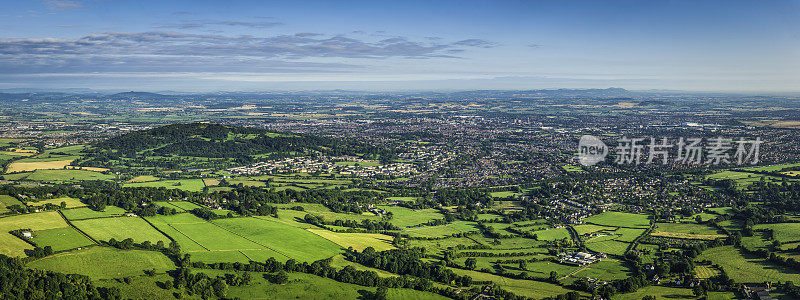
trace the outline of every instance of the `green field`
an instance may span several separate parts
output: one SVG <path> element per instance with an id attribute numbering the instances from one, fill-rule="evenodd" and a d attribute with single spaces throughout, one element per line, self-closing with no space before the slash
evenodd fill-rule
<path id="1" fill-rule="evenodd" d="M 163 241 L 165 244 L 169 244 L 170 240 L 154 228 L 143 219 L 136 217 L 114 217 L 110 218 L 102 218 L 81 220 L 72 222 L 76 227 L 98 241 L 108 241 L 112 238 L 121 241 L 128 238 L 132 238 L 135 242 L 140 243 L 145 241 L 149 241 L 154 244 L 159 241 Z"/>
<path id="2" fill-rule="evenodd" d="M 536 235 L 539 240 L 552 241 L 571 237 L 569 231 L 565 228 L 551 228 L 553 229 L 548 229 L 535 231 L 531 232 Z"/>
<path id="3" fill-rule="evenodd" d="M 402 230 L 401 232 L 409 234 L 411 236 L 438 237 L 442 237 L 458 233 L 469 232 L 477 232 L 478 230 L 475 222 L 457 221 L 446 225 L 425 226 L 410 228 Z"/>
<path id="4" fill-rule="evenodd" d="M 104 211 L 96 211 L 92 209 L 87 207 L 83 207 L 71 209 L 67 209 L 61 210 L 62 214 L 69 220 L 76 220 L 98 218 L 108 217 L 121 215 L 125 213 L 124 209 L 114 206 L 107 206 Z"/>
<path id="5" fill-rule="evenodd" d="M 655 231 L 677 233 L 689 234 L 696 235 L 716 235 L 721 234 L 714 228 L 706 225 L 690 223 L 656 223 Z"/>
<path id="6" fill-rule="evenodd" d="M 402 228 L 419 225 L 435 219 L 443 219 L 444 216 L 434 209 L 413 210 L 408 208 L 397 206 L 379 206 L 377 207 L 392 213 L 392 219 L 389 221 L 396 226 Z"/>
<path id="7" fill-rule="evenodd" d="M 647 215 L 616 212 L 605 212 L 586 219 L 585 218 L 584 222 L 597 225 L 633 228 L 647 228 L 651 225 Z"/>
<path id="8" fill-rule="evenodd" d="M 572 275 L 574 278 L 587 277 L 594 278 L 607 281 L 624 279 L 631 275 L 628 272 L 629 268 L 624 265 L 621 261 L 613 259 L 605 259 L 603 260 L 592 264 L 588 267 Z"/>
<path id="9" fill-rule="evenodd" d="M 30 214 L 18 215 L 0 218 L 0 254 L 11 256 L 24 256 L 24 250 L 33 248 L 30 244 L 9 233 L 9 231 L 28 228 L 34 231 L 34 233 L 41 230 L 45 230 L 68 227 L 68 225 L 62 217 L 56 211 Z"/>
<path id="10" fill-rule="evenodd" d="M 772 229 L 774 238 L 782 243 L 796 242 L 800 241 L 800 223 L 781 223 L 777 224 L 759 224 L 752 227 L 755 229 Z"/>
<path id="11" fill-rule="evenodd" d="M 175 268 L 175 264 L 167 257 L 159 252 L 135 250 L 118 250 L 113 248 L 96 246 L 89 248 L 56 254 L 51 256 L 28 263 L 28 267 L 35 269 L 45 270 L 69 274 L 79 274 L 88 276 L 94 279 L 144 275 L 143 270 L 154 269 L 158 272 L 164 272 Z"/>
<path id="12" fill-rule="evenodd" d="M 18 205 L 23 206 L 25 205 L 16 198 L 8 195 L 0 195 L 0 214 L 9 210 L 6 207 L 13 205 Z"/>
<path id="13" fill-rule="evenodd" d="M 341 247 L 330 241 L 306 230 L 290 226 L 286 224 L 265 219 L 247 218 L 232 218 L 228 219 L 222 219 L 214 221 L 214 224 L 243 236 L 283 255 L 302 261 L 309 261 L 309 262 L 331 257 L 341 252 Z"/>
<path id="14" fill-rule="evenodd" d="M 129 187 L 161 187 L 169 189 L 179 189 L 189 191 L 198 192 L 202 191 L 205 186 L 202 179 L 182 179 L 180 180 L 163 180 L 159 181 L 137 182 L 126 183 L 122 186 Z"/>
<path id="15" fill-rule="evenodd" d="M 789 281 L 800 282 L 800 274 L 796 271 L 765 262 L 765 259 L 758 258 L 743 254 L 737 249 L 732 246 L 723 246 L 708 249 L 698 256 L 697 260 L 709 260 L 723 268 L 731 279 L 739 283 L 772 281 L 771 282 L 783 281 L 781 282 Z"/>
<path id="16" fill-rule="evenodd" d="M 91 240 L 72 227 L 67 227 L 63 228 L 59 228 L 35 231 L 35 236 L 32 240 L 40 247 L 51 246 L 54 251 L 60 251 L 78 248 L 94 244 Z"/>
<path id="17" fill-rule="evenodd" d="M 618 229 L 615 227 L 602 226 L 590 224 L 585 224 L 581 225 L 573 226 L 573 228 L 577 233 L 579 235 L 596 232 L 604 230 L 612 231 Z"/>
<path id="18" fill-rule="evenodd" d="M 586 243 L 587 248 L 591 250 L 608 254 L 619 255 L 621 256 L 624 255 L 627 247 L 631 244 L 614 240 L 603 240 L 605 241 L 590 242 Z"/>
<path id="19" fill-rule="evenodd" d="M 27 180 L 45 182 L 56 183 L 73 182 L 89 180 L 109 180 L 114 179 L 114 175 L 107 175 L 99 172 L 83 170 L 61 169 L 40 169 L 35 171 L 26 177 Z"/>

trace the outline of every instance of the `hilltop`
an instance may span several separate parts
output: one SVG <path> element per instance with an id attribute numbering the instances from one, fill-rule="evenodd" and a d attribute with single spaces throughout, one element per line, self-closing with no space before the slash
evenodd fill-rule
<path id="1" fill-rule="evenodd" d="M 354 155 L 358 153 L 378 153 L 380 149 L 358 142 L 305 134 L 283 133 L 256 128 L 204 123 L 190 123 L 170 125 L 129 133 L 96 143 L 88 151 L 82 165 L 105 166 L 112 164 L 126 164 L 123 160 L 135 160 L 128 162 L 144 166 L 162 165 L 164 161 L 158 158 L 170 159 L 179 158 L 187 159 L 198 158 L 232 160 L 237 163 L 248 163 L 264 157 L 286 157 L 318 153 L 330 155 Z"/>

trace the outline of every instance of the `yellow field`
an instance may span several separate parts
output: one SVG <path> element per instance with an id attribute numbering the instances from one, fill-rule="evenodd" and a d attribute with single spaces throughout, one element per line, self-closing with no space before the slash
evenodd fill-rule
<path id="1" fill-rule="evenodd" d="M 14 172 L 33 171 L 39 169 L 62 169 L 70 164 L 73 160 L 62 160 L 58 161 L 32 162 L 14 162 L 8 166 L 6 172 L 9 173 Z"/>
<path id="2" fill-rule="evenodd" d="M 150 175 L 141 175 L 143 176 L 139 176 L 132 178 L 133 179 L 126 181 L 130 183 L 145 182 L 157 181 L 161 179 L 160 178 Z"/>
<path id="3" fill-rule="evenodd" d="M 30 244 L 10 234 L 9 231 L 20 229 L 29 228 L 35 231 L 59 228 L 63 228 L 68 226 L 62 217 L 56 211 L 48 212 L 11 216 L 9 217 L 0 218 L 0 254 L 11 256 L 24 256 L 24 250 L 33 248 Z"/>
<path id="4" fill-rule="evenodd" d="M 366 248 L 371 246 L 377 251 L 382 251 L 396 248 L 391 243 L 393 238 L 387 235 L 374 233 L 337 233 L 322 229 L 306 229 L 309 231 L 335 243 L 345 248 L 352 247 L 356 250 L 361 251 Z"/>
<path id="5" fill-rule="evenodd" d="M 67 169 L 75 169 L 100 172 L 108 171 L 110 169 L 105 168 L 95 167 L 85 167 L 71 166 L 67 166 Z"/>
<path id="6" fill-rule="evenodd" d="M 40 206 L 49 203 L 55 205 L 59 205 L 63 202 L 66 202 L 66 208 L 71 208 L 87 206 L 87 205 L 81 202 L 77 199 L 66 197 L 50 199 L 45 200 L 35 201 L 28 201 L 27 204 L 28 205 Z"/>
<path id="7" fill-rule="evenodd" d="M 727 236 L 718 234 L 710 234 L 706 235 L 700 234 L 678 233 L 674 232 L 667 232 L 655 231 L 650 234 L 653 236 L 684 239 L 705 240 L 713 240 L 717 238 L 723 238 Z"/>

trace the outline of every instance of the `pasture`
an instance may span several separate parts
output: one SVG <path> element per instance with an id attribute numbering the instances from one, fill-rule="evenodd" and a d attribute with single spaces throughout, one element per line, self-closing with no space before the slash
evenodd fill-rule
<path id="1" fill-rule="evenodd" d="M 618 255 L 620 256 L 624 255 L 626 250 L 629 245 L 629 243 L 622 242 L 614 240 L 607 240 L 603 241 L 593 242 L 586 243 L 587 248 L 591 250 L 608 254 Z"/>
<path id="2" fill-rule="evenodd" d="M 74 220 L 89 219 L 98 218 L 102 218 L 121 215 L 125 213 L 124 209 L 114 206 L 107 206 L 104 211 L 96 211 L 92 209 L 87 207 L 83 207 L 71 209 L 64 209 L 60 211 L 67 219 L 72 221 Z"/>
<path id="3" fill-rule="evenodd" d="M 73 221 L 72 224 L 96 240 L 101 241 L 108 241 L 112 238 L 121 241 L 128 238 L 132 238 L 135 242 L 140 243 L 145 241 L 149 241 L 154 244 L 159 241 L 163 241 L 165 244 L 169 244 L 170 240 L 154 228 L 144 220 L 138 217 L 113 217 L 109 218 L 101 218 Z"/>
<path id="4" fill-rule="evenodd" d="M 538 240 L 550 241 L 559 240 L 566 238 L 570 238 L 570 232 L 565 228 L 552 228 L 548 229 L 535 231 L 531 232 L 537 236 Z"/>
<path id="5" fill-rule="evenodd" d="M 471 232 L 476 232 L 480 231 L 476 228 L 476 223 L 465 221 L 457 221 L 446 225 L 428 226 L 421 226 L 402 230 L 401 232 L 409 234 L 411 236 L 438 237 L 443 237 L 458 233 Z"/>
<path id="6" fill-rule="evenodd" d="M 36 231 L 68 227 L 68 225 L 62 217 L 56 211 L 18 215 L 0 218 L 0 254 L 11 256 L 24 256 L 24 250 L 33 248 L 30 244 L 10 234 L 9 231 L 20 229 L 28 228 L 36 232 Z"/>
<path id="7" fill-rule="evenodd" d="M 109 175 L 94 171 L 73 169 L 38 169 L 26 177 L 27 180 L 51 183 L 59 183 L 83 181 L 98 180 L 111 180 L 115 178 L 113 175 Z"/>
<path id="8" fill-rule="evenodd" d="M 202 179 L 181 179 L 179 180 L 162 180 L 158 181 L 136 182 L 132 182 L 123 184 L 124 187 L 150 187 L 172 189 L 179 189 L 187 191 L 198 192 L 202 191 L 205 186 Z"/>
<path id="9" fill-rule="evenodd" d="M 800 223 L 779 223 L 777 224 L 759 224 L 754 226 L 753 229 L 772 229 L 774 238 L 782 243 L 796 242 L 800 241 Z"/>
<path id="10" fill-rule="evenodd" d="M 51 246 L 54 251 L 60 251 L 78 248 L 94 244 L 91 240 L 72 227 L 66 227 L 62 228 L 59 228 L 35 231 L 35 236 L 32 240 L 40 247 Z"/>
<path id="11" fill-rule="evenodd" d="M 413 210 L 408 208 L 397 206 L 377 206 L 382 209 L 393 214 L 390 222 L 397 227 L 402 228 L 419 225 L 436 219 L 443 219 L 444 216 L 434 209 Z"/>
<path id="12" fill-rule="evenodd" d="M 584 222 L 597 225 L 618 227 L 635 228 L 647 228 L 651 225 L 647 215 L 616 212 L 610 211 L 612 212 L 605 212 L 591 217 L 584 220 Z"/>
<path id="13" fill-rule="evenodd" d="M 13 205 L 17 205 L 24 206 L 24 204 L 16 198 L 8 195 L 0 195 L 0 213 L 2 213 L 8 211 L 7 207 Z"/>
<path id="14" fill-rule="evenodd" d="M 227 219 L 214 220 L 214 224 L 233 232 L 257 243 L 265 248 L 270 249 L 287 256 L 302 261 L 314 261 L 334 256 L 342 251 L 341 247 L 333 242 L 319 236 L 309 231 L 270 220 L 257 218 L 231 218 Z"/>
<path id="15" fill-rule="evenodd" d="M 698 256 L 697 260 L 709 260 L 713 263 L 722 267 L 732 280 L 740 283 L 747 282 L 762 282 L 769 281 L 773 282 L 782 281 L 782 282 L 789 281 L 800 282 L 800 272 L 766 262 L 765 259 L 743 254 L 737 249 L 732 246 L 722 246 L 708 249 Z"/>
<path id="16" fill-rule="evenodd" d="M 135 250 L 122 250 L 106 247 L 95 246 L 84 249 L 60 253 L 30 262 L 27 266 L 34 269 L 44 270 L 70 274 L 79 274 L 88 276 L 94 279 L 102 279 L 144 275 L 144 270 L 154 269 L 158 272 L 162 273 L 175 268 L 174 262 L 160 252 Z"/>

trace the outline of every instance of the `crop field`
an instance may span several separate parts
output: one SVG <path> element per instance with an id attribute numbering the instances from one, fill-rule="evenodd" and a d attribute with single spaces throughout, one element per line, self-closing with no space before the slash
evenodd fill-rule
<path id="1" fill-rule="evenodd" d="M 159 241 L 163 241 L 166 245 L 171 241 L 165 236 L 159 232 L 144 220 L 137 217 L 112 217 L 110 218 L 102 218 L 73 221 L 72 224 L 96 240 L 101 241 L 107 241 L 113 238 L 119 241 L 121 241 L 127 238 L 131 238 L 138 243 L 149 241 L 154 244 Z"/>
<path id="2" fill-rule="evenodd" d="M 581 225 L 573 226 L 573 228 L 577 233 L 579 235 L 596 232 L 604 230 L 612 231 L 618 229 L 615 227 L 602 226 L 590 224 L 585 224 Z"/>
<path id="3" fill-rule="evenodd" d="M 135 250 L 119 250 L 107 247 L 94 246 L 89 248 L 56 254 L 29 263 L 28 267 L 35 269 L 45 270 L 70 274 L 79 274 L 88 276 L 94 279 L 112 278 L 144 275 L 144 270 L 154 269 L 161 273 L 175 268 L 175 264 L 167 257 L 159 252 Z"/>
<path id="4" fill-rule="evenodd" d="M 191 202 L 185 201 L 171 201 L 169 202 L 165 202 L 167 203 L 178 208 L 179 209 L 186 211 L 192 210 L 198 208 L 202 208 L 202 207 L 198 205 Z"/>
<path id="5" fill-rule="evenodd" d="M 774 238 L 782 243 L 796 242 L 800 241 L 800 223 L 781 223 L 777 224 L 759 224 L 753 227 L 755 229 L 772 229 Z"/>
<path id="6" fill-rule="evenodd" d="M 595 278 L 608 281 L 615 280 L 624 279 L 630 276 L 628 269 L 621 261 L 613 259 L 605 259 L 603 260 L 589 265 L 589 267 L 582 270 L 571 276 L 576 278 L 585 277 Z"/>
<path id="7" fill-rule="evenodd" d="M 109 180 L 114 179 L 114 175 L 109 175 L 94 171 L 87 170 L 65 169 L 38 169 L 26 177 L 27 180 L 52 183 L 56 183 L 73 182 L 91 180 Z"/>
<path id="8" fill-rule="evenodd" d="M 201 246 L 205 249 L 210 250 L 230 250 L 253 249 L 264 249 L 265 247 L 257 244 L 242 237 L 236 235 L 218 226 L 207 222 L 200 223 L 183 223 L 169 224 L 169 226 Z"/>
<path id="9" fill-rule="evenodd" d="M 36 236 L 32 240 L 40 247 L 51 246 L 54 251 L 60 251 L 78 248 L 94 244 L 91 240 L 72 227 L 66 227 L 62 228 L 59 228 L 35 231 Z"/>
<path id="10" fill-rule="evenodd" d="M 61 204 L 61 202 L 66 202 L 66 208 L 71 208 L 84 207 L 87 205 L 74 198 L 64 197 L 60 198 L 49 199 L 43 200 L 37 200 L 28 202 L 27 205 L 40 206 L 47 204 L 57 205 L 57 206 Z"/>
<path id="11" fill-rule="evenodd" d="M 702 279 L 706 279 L 711 278 L 720 274 L 720 271 L 718 270 L 714 267 L 710 266 L 699 265 L 695 267 L 696 277 Z"/>
<path id="12" fill-rule="evenodd" d="M 656 223 L 656 227 L 654 231 L 661 232 L 675 233 L 679 233 L 693 235 L 719 235 L 719 232 L 713 227 L 701 224 L 687 223 Z"/>
<path id="13" fill-rule="evenodd" d="M 322 229 L 307 229 L 311 232 L 337 244 L 346 249 L 352 246 L 355 250 L 362 251 L 368 247 L 372 247 L 377 251 L 382 251 L 392 249 L 395 247 L 391 245 L 393 237 L 387 235 L 375 233 L 337 233 Z"/>
<path id="14" fill-rule="evenodd" d="M 762 259 L 743 254 L 737 249 L 732 246 L 723 246 L 708 249 L 698 256 L 698 260 L 709 260 L 723 268 L 730 278 L 738 282 L 760 282 L 769 281 L 773 282 L 782 281 L 782 282 L 789 281 L 800 282 L 800 274 L 796 271 L 769 263 Z"/>
<path id="15" fill-rule="evenodd" d="M 570 238 L 570 232 L 565 228 L 554 228 L 550 229 L 546 229 L 531 232 L 538 237 L 539 240 L 551 241 L 564 239 L 565 238 Z"/>
<path id="16" fill-rule="evenodd" d="M 179 189 L 189 191 L 197 192 L 202 191 L 205 186 L 202 179 L 182 179 L 178 180 L 164 180 L 158 181 L 138 182 L 126 183 L 122 186 L 129 187 L 162 187 L 168 189 Z"/>
<path id="17" fill-rule="evenodd" d="M 101 218 L 121 215 L 125 213 L 124 209 L 114 206 L 107 206 L 104 211 L 96 211 L 92 209 L 87 207 L 83 207 L 71 209 L 65 209 L 61 210 L 62 214 L 69 220 L 76 220 L 97 218 Z"/>
<path id="18" fill-rule="evenodd" d="M 402 228 L 419 225 L 436 219 L 443 219 L 444 216 L 434 209 L 413 210 L 408 208 L 397 206 L 380 206 L 378 207 L 392 213 L 393 216 L 390 222 L 394 225 Z"/>
<path id="19" fill-rule="evenodd" d="M 33 248 L 30 244 L 10 234 L 9 231 L 20 229 L 28 228 L 34 231 L 62 228 L 69 226 L 57 212 L 47 212 L 30 214 L 18 215 L 0 218 L 0 254 L 12 256 L 24 256 L 24 250 Z"/>
<path id="20" fill-rule="evenodd" d="M 411 236 L 440 237 L 446 236 L 458 233 L 469 232 L 478 232 L 475 222 L 457 221 L 446 225 L 428 226 L 423 226 L 405 229 L 400 232 L 409 234 Z"/>
<path id="21" fill-rule="evenodd" d="M 590 242 L 585 244 L 590 250 L 604 253 L 608 254 L 619 255 L 624 255 L 626 250 L 629 245 L 629 243 L 622 242 L 614 240 L 604 240 L 606 241 Z"/>
<path id="22" fill-rule="evenodd" d="M 68 160 L 41 161 L 16 161 L 12 163 L 7 167 L 6 172 L 9 173 L 17 172 L 32 171 L 42 169 L 62 169 L 71 163 L 72 159 Z"/>
<path id="23" fill-rule="evenodd" d="M 617 212 L 605 212 L 586 219 L 585 218 L 584 222 L 598 225 L 618 227 L 637 228 L 647 228 L 651 225 L 647 215 L 636 214 Z"/>
<path id="24" fill-rule="evenodd" d="M 149 175 L 140 175 L 142 176 L 137 176 L 127 181 L 127 182 L 132 183 L 145 182 L 156 181 L 160 180 L 160 178 L 155 176 Z"/>
<path id="25" fill-rule="evenodd" d="M 513 191 L 500 191 L 498 192 L 491 192 L 489 193 L 491 197 L 498 198 L 505 198 L 513 196 L 519 196 L 522 194 L 521 193 Z"/>
<path id="26" fill-rule="evenodd" d="M 264 219 L 248 218 L 228 218 L 214 221 L 214 224 L 243 236 L 257 243 L 277 252 L 300 261 L 314 261 L 334 256 L 342 251 L 341 247 L 334 243 L 309 231 L 299 228 L 290 226 L 282 223 Z"/>

